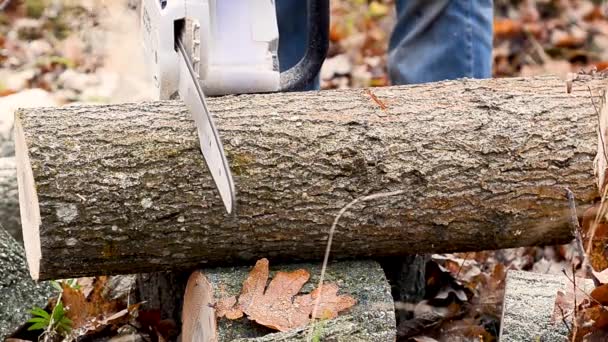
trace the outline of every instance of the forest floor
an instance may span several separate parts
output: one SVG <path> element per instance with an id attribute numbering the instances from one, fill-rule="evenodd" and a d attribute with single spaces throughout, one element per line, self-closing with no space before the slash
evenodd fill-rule
<path id="1" fill-rule="evenodd" d="M 12 0 L 0 13 L 0 98 L 32 88 L 41 88 L 48 92 L 56 104 L 134 102 L 152 99 L 152 90 L 142 57 L 136 10 L 126 10 L 128 0 L 115 1 L 85 0 Z M 493 71 L 494 77 L 530 76 L 551 73 L 565 78 L 569 73 L 590 72 L 608 67 L 608 19 L 606 8 L 594 1 L 538 0 L 495 0 Z M 427 283 L 438 285 L 432 278 L 441 279 L 440 287 L 452 289 L 457 295 L 441 305 L 467 307 L 457 316 L 446 315 L 429 331 L 424 331 L 416 339 L 420 341 L 445 340 L 494 340 L 498 333 L 506 269 L 510 269 L 559 274 L 564 270 L 571 270 L 571 263 L 574 258 L 572 245 L 544 247 L 534 247 L 482 252 L 434 255 L 431 261 L 433 271 L 427 275 Z M 393 1 L 332 0 L 331 44 L 328 58 L 321 71 L 322 89 L 385 86 L 390 84 L 386 71 L 388 38 L 395 21 Z M 428 288 L 427 293 L 438 293 L 437 288 Z M 400 303 L 399 308 L 412 309 L 405 303 Z M 9 118 L 0 116 L 0 126 Z M 425 305 L 433 298 L 426 298 Z"/>

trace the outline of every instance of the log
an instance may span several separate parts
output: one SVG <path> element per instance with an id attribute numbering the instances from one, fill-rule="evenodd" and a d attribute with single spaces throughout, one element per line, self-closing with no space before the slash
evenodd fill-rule
<path id="1" fill-rule="evenodd" d="M 592 173 L 597 144 L 597 119 L 587 86 L 596 92 L 604 87 L 602 80 L 592 80 L 567 93 L 565 83 L 553 77 L 482 80 L 465 80 L 373 89 L 377 102 L 362 89 L 231 96 L 208 99 L 220 132 L 236 184 L 238 206 L 236 216 L 226 216 L 199 150 L 198 140 L 191 116 L 180 102 L 164 102 L 19 110 L 15 121 L 17 161 L 21 214 L 29 266 L 34 279 L 63 278 L 99 274 L 132 273 L 246 262 L 262 257 L 281 260 L 319 259 L 323 254 L 328 231 L 338 211 L 356 197 L 401 189 L 405 193 L 354 204 L 339 222 L 331 255 L 339 258 L 495 249 L 529 245 L 566 243 L 571 240 L 564 186 L 573 190 L 581 210 L 598 195 Z"/>
<path id="2" fill-rule="evenodd" d="M 323 321 L 318 327 L 315 333 L 321 341 L 396 341 L 396 327 L 394 305 L 390 287 L 379 264 L 373 261 L 347 261 L 329 264 L 326 282 L 338 284 L 340 289 L 338 294 L 351 296 L 357 301 L 356 305 L 344 312 L 334 319 Z M 188 341 L 298 341 L 307 341 L 309 327 L 304 327 L 285 332 L 275 332 L 243 317 L 236 320 L 230 320 L 224 317 L 216 318 L 214 307 L 222 297 L 239 296 L 244 282 L 252 267 L 230 267 L 194 271 L 184 296 L 184 308 L 181 341 Z M 302 269 L 309 271 L 312 278 L 304 285 L 301 293 L 309 293 L 317 286 L 321 268 L 319 264 L 291 264 L 287 265 L 271 266 L 271 279 L 275 271 L 287 272 Z"/>
<path id="3" fill-rule="evenodd" d="M 557 295 L 559 290 L 565 293 L 572 292 L 572 283 L 564 274 L 543 274 L 530 272 L 510 270 L 507 273 L 499 337 L 501 341 L 511 342 L 522 341 L 567 341 L 572 324 L 573 305 L 561 308 L 567 317 L 554 316 Z M 577 278 L 577 287 L 586 293 L 590 293 L 594 287 L 593 281 L 589 279 Z"/>
<path id="4" fill-rule="evenodd" d="M 22 241 L 22 236 L 20 220 L 18 197 L 17 180 L 15 164 L 15 157 L 6 157 L 4 158 L 0 158 L 0 228 L 3 228 L 18 241 Z"/>
<path id="5" fill-rule="evenodd" d="M 31 317 L 30 310 L 36 306 L 43 308 L 46 306 L 49 298 L 53 295 L 52 288 L 49 283 L 37 283 L 30 278 L 26 263 L 25 252 L 22 246 L 11 236 L 4 229 L 0 228 L 0 276 L 0 319 L 0 340 L 4 341 L 8 337 L 15 332 Z"/>

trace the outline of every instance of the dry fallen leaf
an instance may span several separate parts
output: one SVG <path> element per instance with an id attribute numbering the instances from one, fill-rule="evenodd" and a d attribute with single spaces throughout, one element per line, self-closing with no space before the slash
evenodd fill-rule
<path id="1" fill-rule="evenodd" d="M 126 308 L 117 301 L 107 301 L 101 294 L 107 280 L 107 277 L 98 277 L 91 286 L 92 288 L 87 289 L 88 297 L 86 296 L 82 289 L 76 289 L 62 283 L 62 299 L 63 303 L 66 308 L 66 315 L 72 322 L 72 329 L 82 335 L 98 331 L 107 326 L 126 322 L 130 314 L 137 310 L 141 303 L 132 305 Z"/>
<path id="2" fill-rule="evenodd" d="M 608 242 L 608 223 L 605 222 L 605 219 L 601 219 L 597 224 L 595 223 L 597 214 L 599 209 L 599 203 L 587 209 L 583 214 L 582 229 L 583 246 L 586 250 L 590 239 L 592 239 L 591 249 L 589 254 L 587 256 L 589 262 L 595 271 L 602 271 L 608 268 L 608 251 L 605 247 Z"/>
<path id="3" fill-rule="evenodd" d="M 221 317 L 225 317 L 234 320 L 243 317 L 243 312 L 240 308 L 236 306 L 237 302 L 236 296 L 232 296 L 228 297 L 222 298 L 214 305 L 216 312 L 216 316 Z"/>
<path id="4" fill-rule="evenodd" d="M 261 259 L 256 264 L 245 281 L 237 303 L 235 297 L 222 298 L 216 304 L 216 316 L 231 319 L 241 318 L 244 312 L 250 320 L 275 330 L 284 331 L 303 326 L 309 323 L 316 298 L 321 294 L 320 304 L 315 318 L 329 319 L 337 317 L 338 313 L 355 305 L 356 300 L 349 296 L 337 294 L 339 290 L 337 285 L 329 283 L 324 284 L 321 291 L 317 288 L 309 294 L 297 295 L 303 286 L 311 277 L 308 271 L 301 269 L 290 272 L 277 272 L 266 288 L 269 272 L 269 263 L 267 259 Z"/>

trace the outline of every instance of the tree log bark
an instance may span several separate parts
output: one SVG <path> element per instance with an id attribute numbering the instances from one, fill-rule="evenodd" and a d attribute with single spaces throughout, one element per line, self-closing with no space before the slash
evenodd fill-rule
<path id="1" fill-rule="evenodd" d="M 379 264 L 372 261 L 347 261 L 329 263 L 324 283 L 333 283 L 339 286 L 339 295 L 347 295 L 353 297 L 357 302 L 353 307 L 341 313 L 337 318 L 322 322 L 315 333 L 322 341 L 396 341 L 396 327 L 394 305 L 390 287 Z M 251 267 L 224 268 L 208 269 L 195 272 L 203 280 L 188 290 L 184 300 L 195 298 L 200 299 L 188 306 L 195 307 L 200 312 L 196 323 L 192 322 L 194 311 L 184 309 L 182 335 L 182 341 L 275 341 L 307 341 L 309 327 L 298 328 L 291 331 L 277 333 L 243 317 L 236 320 L 230 320 L 224 317 L 215 319 L 216 313 L 212 306 L 222 298 L 239 295 L 242 289 L 243 283 L 249 274 Z M 271 279 L 276 271 L 290 272 L 299 269 L 306 269 L 312 276 L 302 289 L 301 293 L 310 293 L 318 284 L 321 269 L 320 264 L 291 264 L 285 265 L 271 266 Z M 196 329 L 191 325 L 198 325 Z"/>
<path id="2" fill-rule="evenodd" d="M 21 213 L 30 269 L 35 280 L 100 274 L 131 273 L 250 261 L 262 257 L 284 260 L 319 259 L 323 254 L 328 230 L 340 208 L 359 196 L 405 189 L 405 194 L 358 203 L 343 216 L 335 233 L 332 255 L 340 258 L 492 249 L 568 242 L 571 238 L 564 187 L 572 188 L 581 208 L 598 196 L 592 171 L 597 144 L 597 118 L 587 86 L 596 92 L 604 87 L 600 79 L 574 85 L 573 93 L 567 94 L 565 83 L 555 77 L 520 79 L 464 80 L 373 89 L 382 106 L 361 89 L 298 93 L 227 96 L 208 100 L 223 140 L 237 188 L 237 216 L 226 216 L 201 156 L 193 121 L 181 102 L 166 102 L 21 110 L 16 114 L 15 129 Z"/>
<path id="3" fill-rule="evenodd" d="M 0 226 L 10 233 L 14 238 L 20 242 L 22 241 L 22 231 L 20 221 L 17 182 L 15 163 L 15 157 L 0 157 Z"/>
<path id="4" fill-rule="evenodd" d="M 0 228 L 0 336 L 0 340 L 4 341 L 9 336 L 14 333 L 31 318 L 30 310 L 36 306 L 44 308 L 47 304 L 48 299 L 53 295 L 52 288 L 49 283 L 37 283 L 30 278 L 27 268 L 24 248 L 8 234 L 4 229 Z"/>

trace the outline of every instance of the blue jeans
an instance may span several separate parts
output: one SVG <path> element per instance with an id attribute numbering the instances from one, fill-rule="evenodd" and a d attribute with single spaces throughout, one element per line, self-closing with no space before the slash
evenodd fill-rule
<path id="1" fill-rule="evenodd" d="M 395 28 L 391 36 L 388 51 L 388 72 L 392 84 L 407 84 L 428 82 L 465 77 L 476 78 L 491 78 L 493 27 L 493 0 L 396 0 L 397 20 Z M 279 29 L 279 60 L 281 71 L 285 70 L 296 64 L 306 50 L 306 0 L 276 0 L 277 13 Z M 318 89 L 318 79 L 316 84 L 309 85 L 309 89 Z"/>

